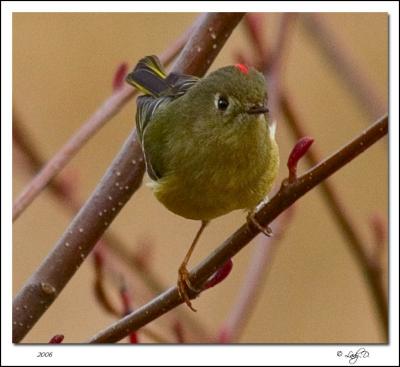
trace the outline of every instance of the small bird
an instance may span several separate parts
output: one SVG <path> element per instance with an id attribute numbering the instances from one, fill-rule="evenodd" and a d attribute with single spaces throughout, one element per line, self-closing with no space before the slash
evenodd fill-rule
<path id="1" fill-rule="evenodd" d="M 200 292 L 190 282 L 187 264 L 201 234 L 210 220 L 238 209 L 246 209 L 248 225 L 253 225 L 267 235 L 271 235 L 271 229 L 262 227 L 253 216 L 256 206 L 266 198 L 278 173 L 279 161 L 278 147 L 275 140 L 275 127 L 269 124 L 268 117 L 266 84 L 264 76 L 259 72 L 242 64 L 223 67 L 203 78 L 175 73 L 166 74 L 157 56 L 148 56 L 140 60 L 132 72 L 127 75 L 126 81 L 144 94 L 137 99 L 136 126 L 144 157 L 151 187 L 157 199 L 170 211 L 185 218 L 201 221 L 201 225 L 178 271 L 178 288 L 181 298 L 194 312 L 187 292 L 188 288 Z"/>

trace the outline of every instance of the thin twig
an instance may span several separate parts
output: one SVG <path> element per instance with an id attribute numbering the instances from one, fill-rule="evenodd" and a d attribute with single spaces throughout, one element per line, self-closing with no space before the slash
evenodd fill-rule
<path id="1" fill-rule="evenodd" d="M 15 221 L 20 215 L 33 201 L 48 184 L 51 179 L 57 175 L 88 141 L 102 126 L 119 112 L 123 106 L 137 94 L 137 91 L 130 86 L 125 85 L 120 88 L 114 89 L 113 94 L 102 103 L 102 104 L 95 112 L 64 145 L 46 164 L 40 171 L 26 186 L 20 195 L 18 196 L 13 205 L 13 221 Z M 169 64 L 181 50 L 187 39 L 190 29 L 185 33 L 179 39 L 160 56 L 160 60 L 165 64 Z"/>
<path id="2" fill-rule="evenodd" d="M 249 318 L 251 313 L 255 306 L 258 297 L 262 291 L 267 274 L 271 267 L 271 263 L 277 249 L 277 246 L 282 238 L 293 213 L 291 207 L 282 214 L 271 226 L 274 234 L 273 237 L 262 236 L 258 241 L 253 251 L 253 254 L 241 287 L 239 291 L 228 315 L 220 331 L 218 341 L 224 343 L 233 343 L 238 340 Z"/>
<path id="3" fill-rule="evenodd" d="M 95 190 L 65 231 L 50 253 L 15 297 L 13 304 L 13 342 L 17 343 L 24 337 L 54 301 L 90 252 L 98 240 L 121 209 L 141 184 L 145 168 L 141 148 L 137 138 L 136 130 L 133 130 Z M 223 46 L 233 30 L 245 14 L 242 13 L 208 13 L 201 17 L 173 68 L 174 72 L 203 76 L 206 71 Z"/>
<path id="4" fill-rule="evenodd" d="M 17 149 L 22 153 L 25 170 L 31 175 L 35 175 L 43 165 L 43 161 L 37 149 L 32 142 L 29 135 L 23 126 L 17 112 L 13 109 L 12 125 L 13 145 L 13 149 Z M 70 183 L 61 176 L 50 181 L 48 185 L 49 190 L 53 194 L 67 206 L 71 210 L 75 212 L 80 208 L 77 202 L 72 196 L 71 192 L 72 188 Z"/>
<path id="5" fill-rule="evenodd" d="M 172 326 L 172 330 L 176 340 L 176 342 L 182 344 L 186 342 L 184 332 L 182 325 L 179 320 L 176 320 Z"/>
<path id="6" fill-rule="evenodd" d="M 283 181 L 280 190 L 271 200 L 257 211 L 255 218 L 259 224 L 265 227 L 281 213 L 309 191 L 340 169 L 388 133 L 388 119 L 387 115 L 380 119 L 357 137 L 346 145 L 311 169 L 290 184 L 287 179 Z M 144 306 L 103 330 L 90 339 L 89 343 L 113 343 L 123 338 L 132 331 L 144 326 L 182 303 L 177 287 L 170 288 Z M 191 271 L 189 276 L 190 282 L 196 289 L 201 289 L 202 286 L 212 274 L 250 242 L 259 232 L 258 228 L 244 224 L 204 260 Z M 188 294 L 192 298 L 198 295 L 189 289 Z"/>
<path id="7" fill-rule="evenodd" d="M 248 13 L 244 19 L 244 22 L 243 22 L 245 30 L 252 41 L 255 47 L 252 49 L 255 53 L 254 57 L 256 61 L 254 64 L 259 65 L 269 59 L 270 54 L 270 50 L 266 41 L 264 38 L 264 33 L 262 30 L 264 18 L 265 14 L 255 13 Z M 260 69 L 263 70 L 264 66 Z"/>
<path id="8" fill-rule="evenodd" d="M 351 91 L 356 98 L 363 111 L 367 111 L 371 121 L 384 113 L 388 109 L 381 97 L 377 92 L 375 87 L 372 82 L 365 73 L 363 73 L 353 56 L 350 49 L 346 48 L 339 40 L 322 19 L 322 16 L 318 14 L 303 14 L 301 18 L 306 30 L 323 52 L 327 61 L 334 67 L 337 74 L 342 77 L 343 81 Z"/>
<path id="9" fill-rule="evenodd" d="M 386 338 L 388 331 L 388 310 L 386 293 L 380 276 L 375 276 L 376 270 L 373 265 L 374 261 L 372 257 L 366 251 L 363 238 L 345 206 L 340 199 L 334 187 L 330 181 L 323 181 L 321 185 L 323 196 L 331 210 L 332 214 L 343 234 L 347 238 L 349 246 L 354 255 L 355 259 L 366 278 L 381 320 L 381 324 Z M 281 109 L 296 139 L 306 134 L 303 123 L 299 121 L 298 116 L 295 112 L 287 92 L 281 95 Z M 309 150 L 306 158 L 310 166 L 314 166 L 320 159 L 314 147 Z"/>
<path id="10" fill-rule="evenodd" d="M 287 53 L 292 27 L 293 29 L 293 24 L 297 17 L 297 13 L 285 13 L 281 15 L 280 24 L 278 31 L 277 40 L 276 44 L 270 58 L 264 60 L 259 64 L 260 70 L 262 70 L 266 78 L 269 92 L 269 100 L 268 104 L 272 117 L 275 121 L 279 121 L 279 102 L 283 81 L 283 73 L 285 57 Z M 253 38 L 254 45 L 258 45 Z"/>

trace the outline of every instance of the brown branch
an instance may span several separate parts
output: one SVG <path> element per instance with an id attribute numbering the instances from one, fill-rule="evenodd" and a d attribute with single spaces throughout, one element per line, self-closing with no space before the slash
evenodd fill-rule
<path id="1" fill-rule="evenodd" d="M 136 130 L 133 130 L 95 190 L 68 227 L 47 257 L 15 297 L 13 304 L 13 342 L 17 343 L 24 337 L 57 297 L 87 256 L 103 233 L 125 204 L 141 184 L 145 168 L 141 148 L 137 138 Z M 243 16 L 243 13 L 210 13 L 202 16 L 175 65 L 172 71 L 200 76 L 204 74 L 225 43 L 231 33 Z"/>
<path id="2" fill-rule="evenodd" d="M 364 246 L 364 241 L 360 232 L 349 214 L 347 209 L 340 199 L 332 183 L 328 181 L 321 182 L 321 188 L 323 193 L 323 197 L 331 209 L 332 214 L 343 234 L 347 238 L 350 249 L 353 253 L 357 263 L 368 281 L 369 288 L 371 292 L 380 317 L 385 336 L 387 338 L 388 328 L 388 310 L 386 293 L 381 281 L 381 277 L 376 275 L 376 268 L 373 266 L 374 262 L 373 257 L 368 255 Z M 281 109 L 294 135 L 295 139 L 298 139 L 306 134 L 305 129 L 301 126 L 305 126 L 298 119 L 287 93 L 281 94 Z M 308 152 L 306 156 L 310 166 L 316 165 L 319 160 L 319 156 L 313 147 Z"/>
<path id="3" fill-rule="evenodd" d="M 280 190 L 269 202 L 261 207 L 255 215 L 255 219 L 264 227 L 273 221 L 276 217 L 309 191 L 340 169 L 388 133 L 388 119 L 387 115 L 380 119 L 357 137 L 339 150 L 291 183 L 287 179 L 283 181 Z M 89 343 L 112 343 L 121 339 L 131 332 L 149 323 L 182 303 L 176 286 L 167 290 L 144 306 L 103 330 L 90 339 Z M 254 227 L 246 224 L 241 227 L 190 272 L 190 282 L 195 288 L 200 289 L 206 280 L 229 259 L 235 255 L 260 232 Z M 197 295 L 190 291 L 190 295 L 193 299 Z"/>
<path id="4" fill-rule="evenodd" d="M 33 201 L 49 183 L 51 179 L 57 175 L 100 128 L 120 111 L 123 106 L 136 95 L 137 91 L 130 86 L 126 85 L 121 87 L 114 89 L 113 94 L 103 102 L 103 103 L 95 112 L 64 145 L 46 164 L 40 171 L 26 186 L 20 195 L 18 196 L 13 205 L 13 221 L 15 221 L 20 215 Z M 173 60 L 182 48 L 186 41 L 191 30 L 190 29 L 184 34 L 178 40 L 161 55 L 160 59 L 163 63 L 168 64 Z"/>
<path id="5" fill-rule="evenodd" d="M 320 14 L 304 14 L 301 18 L 306 30 L 322 51 L 327 61 L 335 68 L 335 72 L 339 75 L 356 98 L 363 111 L 367 111 L 369 117 L 372 121 L 384 113 L 387 109 L 387 107 L 370 79 L 360 69 L 353 56 L 350 49 L 343 46 L 341 41 L 335 35 L 324 22 Z"/>
<path id="6" fill-rule="evenodd" d="M 134 272 L 153 293 L 158 294 L 165 288 L 163 284 L 155 272 L 151 267 L 144 267 L 141 259 L 124 245 L 117 235 L 110 231 L 99 240 L 98 245 L 100 244 L 113 253 L 118 259 L 126 264 L 130 270 Z M 13 128 L 12 126 L 14 148 L 16 148 L 22 153 L 26 169 L 32 174 L 36 174 L 39 168 L 43 166 L 43 159 L 27 133 L 26 129 L 22 125 L 17 113 L 13 112 Z M 61 177 L 57 177 L 49 182 L 48 187 L 53 195 L 67 208 L 76 213 L 82 205 L 69 187 L 68 183 Z M 196 335 L 208 340 L 209 338 L 208 334 L 202 325 L 190 314 L 181 311 L 179 316 L 187 323 Z M 101 282 L 98 282 L 95 289 L 101 301 L 104 301 L 105 293 Z M 105 300 L 106 304 L 108 299 Z"/>

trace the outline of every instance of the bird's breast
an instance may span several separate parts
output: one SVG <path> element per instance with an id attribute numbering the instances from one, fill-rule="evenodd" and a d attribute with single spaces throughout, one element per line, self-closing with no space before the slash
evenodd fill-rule
<path id="1" fill-rule="evenodd" d="M 266 124 L 260 123 L 246 133 L 230 137 L 225 134 L 223 140 L 216 136 L 206 139 L 199 138 L 176 146 L 182 146 L 181 151 L 176 151 L 170 159 L 167 174 L 159 180 L 151 184 L 155 195 L 169 210 L 181 216 L 192 219 L 209 220 L 237 209 L 249 209 L 255 207 L 269 192 L 276 176 L 278 164 L 278 153 L 275 141 L 270 137 Z"/>

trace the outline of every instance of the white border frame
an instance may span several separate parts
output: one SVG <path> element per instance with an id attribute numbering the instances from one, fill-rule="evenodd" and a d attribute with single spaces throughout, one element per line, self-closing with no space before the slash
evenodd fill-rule
<path id="1" fill-rule="evenodd" d="M 357 2 L 313 2 L 309 1 L 283 2 L 208 2 L 71 2 L 12 2 L 2 1 L 1 6 L 1 49 L 2 53 L 1 76 L 2 107 L 1 112 L 1 175 L 2 179 L 1 194 L 1 231 L 2 319 L 1 333 L 2 365 L 164 365 L 287 365 L 333 365 L 348 364 L 347 359 L 340 359 L 335 355 L 339 349 L 345 352 L 357 350 L 358 346 L 322 345 L 293 345 L 189 346 L 144 346 L 138 345 L 133 348 L 124 346 L 90 346 L 24 345 L 16 346 L 11 343 L 12 275 L 11 261 L 12 255 L 12 201 L 12 164 L 11 160 L 12 154 L 12 67 L 12 12 L 30 12 L 151 12 L 155 9 L 167 12 L 190 12 L 221 11 L 286 12 L 388 12 L 390 16 L 390 128 L 390 314 L 390 345 L 371 345 L 365 346 L 371 355 L 367 360 L 358 360 L 357 365 L 399 365 L 399 282 L 399 230 L 397 224 L 399 220 L 399 109 L 397 101 L 399 100 L 399 10 L 398 3 L 393 1 Z M 54 357 L 48 359 L 36 358 L 37 351 L 53 351 Z"/>

